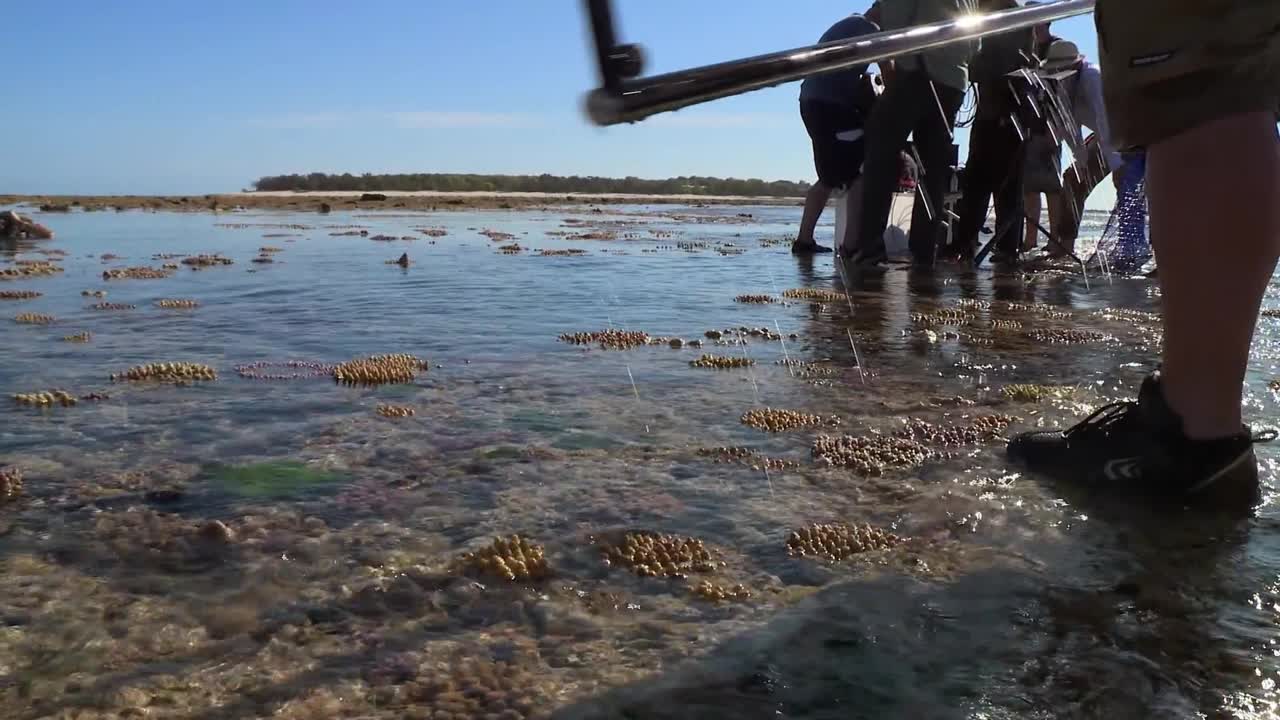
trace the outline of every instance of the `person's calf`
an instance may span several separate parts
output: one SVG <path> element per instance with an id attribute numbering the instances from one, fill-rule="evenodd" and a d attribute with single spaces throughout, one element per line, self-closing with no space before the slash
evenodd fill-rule
<path id="1" fill-rule="evenodd" d="M 1186 435 L 1196 439 L 1226 437 L 1241 431 L 1240 401 L 1258 310 L 1280 254 L 1280 205 L 1274 201 L 1280 193 L 1280 145 L 1277 141 L 1274 114 L 1259 111 L 1218 119 L 1151 146 L 1148 151 L 1147 182 L 1151 236 L 1159 267 L 1165 328 L 1163 358 L 1163 391 L 1170 406 L 1183 419 Z"/>
<path id="2" fill-rule="evenodd" d="M 818 221 L 830 197 L 832 190 L 820 181 L 811 185 L 807 193 L 800 227 L 795 244 L 801 247 L 815 245 L 814 232 Z"/>

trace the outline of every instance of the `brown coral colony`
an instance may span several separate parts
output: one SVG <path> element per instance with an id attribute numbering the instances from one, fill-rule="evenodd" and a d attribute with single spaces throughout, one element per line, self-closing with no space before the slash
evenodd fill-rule
<path id="1" fill-rule="evenodd" d="M 333 373 L 336 382 L 347 385 L 372 385 L 406 383 L 412 382 L 420 372 L 425 371 L 429 368 L 429 363 L 412 355 L 404 354 L 391 354 L 387 355 L 376 355 L 339 364 L 334 368 Z"/>
<path id="2" fill-rule="evenodd" d="M 184 383 L 197 380 L 209 381 L 216 380 L 217 376 L 216 372 L 209 366 L 195 363 L 176 363 L 164 362 L 135 366 L 122 373 L 114 374 L 110 377 L 114 381 L 147 381 Z"/>
<path id="3" fill-rule="evenodd" d="M 888 549 L 902 542 L 902 538 L 878 528 L 868 525 L 851 526 L 846 524 L 815 524 L 793 532 L 788 537 L 786 543 L 789 554 L 796 556 L 819 557 L 835 563 L 856 554 L 876 550 Z"/>
<path id="4" fill-rule="evenodd" d="M 695 538 L 643 532 L 630 532 L 624 536 L 618 545 L 603 545 L 601 549 L 602 558 L 607 566 L 622 566 L 643 577 L 665 577 L 683 578 L 693 572 L 711 572 L 723 564 L 714 559 L 702 540 Z"/>
<path id="5" fill-rule="evenodd" d="M 549 573 L 549 569 L 542 546 L 531 543 L 519 535 L 513 535 L 508 538 L 497 538 L 489 545 L 475 552 L 465 553 L 455 561 L 454 566 L 457 571 L 496 577 L 511 581 L 527 581 L 544 579 Z"/>
<path id="6" fill-rule="evenodd" d="M 559 336 L 559 341 L 577 345 L 590 345 L 599 344 L 603 349 L 623 350 L 643 346 L 649 343 L 650 337 L 647 333 L 639 331 L 627 331 L 610 329 L 605 331 L 564 334 Z"/>

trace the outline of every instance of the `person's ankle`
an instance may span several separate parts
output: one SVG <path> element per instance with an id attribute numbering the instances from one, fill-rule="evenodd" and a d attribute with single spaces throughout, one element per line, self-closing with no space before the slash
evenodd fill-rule
<path id="1" fill-rule="evenodd" d="M 1182 435 L 1192 441 L 1212 441 L 1237 436 L 1243 431 L 1243 421 L 1239 409 L 1238 399 L 1234 405 L 1235 412 L 1231 412 L 1225 408 L 1221 411 L 1209 411 L 1178 391 L 1179 386 L 1171 384 L 1166 376 L 1162 374 L 1160 381 L 1160 390 L 1165 403 L 1169 409 L 1181 422 Z M 1201 398 L 1204 394 L 1205 388 L 1201 387 L 1198 394 Z"/>

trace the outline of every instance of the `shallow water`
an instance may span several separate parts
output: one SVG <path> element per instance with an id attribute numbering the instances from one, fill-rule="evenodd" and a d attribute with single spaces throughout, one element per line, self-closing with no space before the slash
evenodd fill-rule
<path id="1" fill-rule="evenodd" d="M 57 241 L 5 247 L 5 263 L 65 250 L 59 275 L 0 282 L 0 289 L 43 292 L 0 309 L 55 315 L 54 325 L 0 324 L 0 394 L 57 389 L 110 396 L 63 409 L 3 408 L 0 465 L 23 469 L 25 494 L 0 508 L 0 699 L 8 717 L 586 717 L 1269 717 L 1275 705 L 1280 538 L 1273 495 L 1278 455 L 1259 449 L 1268 499 L 1247 521 L 1136 507 L 1076 495 L 1006 466 L 998 438 L 953 449 L 918 466 L 869 476 L 814 462 L 815 436 L 894 432 L 908 416 L 946 425 L 994 412 L 1016 418 L 1003 433 L 1073 418 L 1100 403 L 1132 394 L 1158 348 L 1158 295 L 1150 281 L 1062 273 L 914 275 L 895 267 L 878 283 L 845 286 L 829 259 L 797 260 L 779 240 L 794 229 L 798 208 L 664 208 L 396 215 L 81 213 L 50 216 Z M 598 546 L 629 530 L 699 537 L 724 565 L 685 579 L 643 577 L 602 563 Z M 329 377 L 258 381 L 237 376 L 236 365 L 294 360 L 331 364 L 380 353 L 411 353 L 431 363 L 412 383 L 363 389 L 336 385 Z M 834 563 L 787 555 L 788 533 L 812 523 L 871 523 L 905 541 Z M 544 547 L 551 577 L 527 583 L 465 574 L 452 561 L 514 532 Z M 1276 319 L 1261 319 L 1246 402 L 1251 421 L 1265 424 L 1277 411 L 1269 383 L 1280 351 Z M 110 381 L 110 374 L 160 360 L 208 363 L 219 379 L 182 386 Z M 839 417 L 839 427 L 764 434 L 739 422 L 743 412 L 763 405 Z M 148 280 L 102 280 L 105 269 L 181 262 L 152 256 L 218 252 L 235 264 Z M 616 328 L 705 343 L 701 349 L 658 344 L 620 351 L 562 343 L 560 334 Z M 740 445 L 795 465 L 767 470 L 714 461 L 698 449 Z M 738 304 L 738 294 L 773 295 L 795 287 L 838 291 L 841 300 Z M 1071 388 L 1039 403 L 1007 400 L 1003 386 L 1030 382 Z M 748 589 L 747 599 L 710 603 L 691 590 L 701 580 Z M 719 345 L 706 332 L 765 327 L 783 337 Z M 755 361 L 749 368 L 717 370 L 689 366 L 703 352 Z M 1027 338 L 1035 330 L 1095 330 L 1086 345 Z M 413 407 L 412 418 L 379 417 L 380 402 Z M 962 308 L 966 325 L 914 317 Z M 353 225 L 407 240 L 333 235 Z M 197 299 L 195 310 L 158 309 L 158 298 Z M 264 245 L 280 247 L 271 265 L 250 262 Z M 616 231 L 613 240 L 562 237 L 595 229 Z M 541 257 L 533 250 L 585 249 L 579 257 Z M 132 310 L 91 310 L 98 301 L 136 305 Z M 1090 217 L 1084 233 L 1098 235 L 1105 217 Z M 527 249 L 511 256 L 496 249 L 512 241 Z M 495 243 L 481 229 L 513 234 Z M 87 330 L 88 344 L 61 341 Z M 413 227 L 446 229 L 432 239 Z M 408 252 L 408 269 L 387 263 Z"/>

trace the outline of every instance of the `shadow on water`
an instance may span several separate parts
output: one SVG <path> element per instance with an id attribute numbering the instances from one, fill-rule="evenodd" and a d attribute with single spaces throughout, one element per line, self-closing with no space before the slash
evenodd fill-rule
<path id="1" fill-rule="evenodd" d="M 1239 619 L 1218 611 L 1221 591 L 1249 535 L 1249 523 L 1238 516 L 1154 513 L 1137 505 L 1112 505 L 1104 523 L 1109 542 L 1090 547 L 1083 556 L 1064 554 L 1007 568 L 981 571 L 944 583 L 894 573 L 830 585 L 777 614 L 763 627 L 730 638 L 691 661 L 634 684 L 583 699 L 553 714 L 557 720 L 715 718 L 801 718 L 812 720 L 859 718 L 1059 718 L 1218 717 L 1254 681 L 1253 659 L 1239 654 L 1227 636 Z"/>

